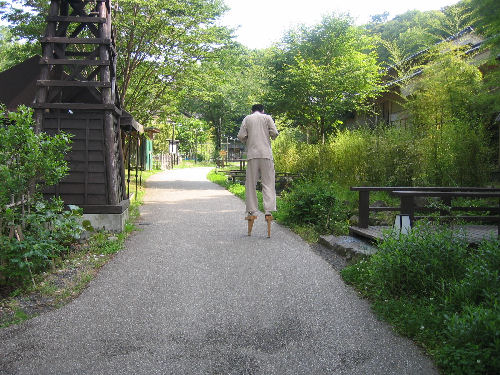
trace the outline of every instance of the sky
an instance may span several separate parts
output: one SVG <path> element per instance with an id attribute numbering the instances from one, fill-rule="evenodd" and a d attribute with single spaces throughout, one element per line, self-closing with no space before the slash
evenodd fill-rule
<path id="1" fill-rule="evenodd" d="M 319 23 L 324 15 L 329 15 L 333 13 L 349 13 L 355 20 L 356 24 L 364 24 L 370 20 L 370 16 L 389 11 L 389 19 L 408 10 L 417 9 L 422 11 L 431 10 L 438 10 L 445 6 L 457 3 L 459 0 L 337 0 L 223 0 L 230 9 L 222 19 L 222 24 L 234 28 L 238 27 L 236 40 L 247 47 L 254 49 L 266 48 L 279 41 L 286 31 L 302 24 L 309 26 Z"/>

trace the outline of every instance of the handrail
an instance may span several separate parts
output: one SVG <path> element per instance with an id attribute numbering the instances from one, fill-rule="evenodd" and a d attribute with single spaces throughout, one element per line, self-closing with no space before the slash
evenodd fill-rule
<path id="1" fill-rule="evenodd" d="M 436 191 L 451 192 L 455 191 L 459 192 L 464 191 L 471 192 L 494 191 L 500 192 L 500 188 L 476 187 L 373 187 L 355 186 L 350 188 L 351 191 Z"/>
<path id="2" fill-rule="evenodd" d="M 366 187 L 356 186 L 349 189 L 352 191 L 358 191 L 359 195 L 358 209 L 359 219 L 358 226 L 361 228 L 368 228 L 369 224 L 369 215 L 370 211 L 398 211 L 402 214 L 406 214 L 410 216 L 411 221 L 413 222 L 415 209 L 414 201 L 414 197 L 439 197 L 447 206 L 451 206 L 451 199 L 459 197 L 486 198 L 500 198 L 500 189 L 496 188 L 478 187 Z M 401 199 L 400 207 L 371 207 L 369 204 L 369 197 L 370 191 L 386 191 Z M 496 207 L 484 207 L 484 211 L 492 211 L 498 214 L 500 206 Z M 454 207 L 450 210 L 467 210 L 467 207 Z M 489 218 L 493 218 L 498 222 L 500 235 L 500 220 L 490 216 Z M 473 207 L 470 211 L 479 211 L 480 208 Z"/>

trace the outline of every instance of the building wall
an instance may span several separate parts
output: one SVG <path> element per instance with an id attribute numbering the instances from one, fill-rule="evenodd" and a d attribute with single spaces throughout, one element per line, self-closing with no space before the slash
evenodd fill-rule
<path id="1" fill-rule="evenodd" d="M 66 157 L 70 170 L 69 174 L 56 185 L 47 189 L 45 194 L 60 196 L 66 204 L 83 205 L 108 205 L 107 183 L 106 172 L 104 134 L 103 126 L 104 122 L 103 113 L 67 114 L 48 113 L 44 115 L 43 130 L 50 134 L 54 134 L 63 131 L 73 135 L 72 139 L 71 150 Z"/>

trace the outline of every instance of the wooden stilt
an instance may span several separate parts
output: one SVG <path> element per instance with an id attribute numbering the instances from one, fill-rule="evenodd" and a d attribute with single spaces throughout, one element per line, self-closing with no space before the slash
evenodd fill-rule
<path id="1" fill-rule="evenodd" d="M 249 215 L 245 217 L 245 221 L 246 219 L 248 222 L 248 236 L 252 235 L 251 234 L 254 222 L 257 218 L 257 216 L 253 215 Z"/>
<path id="2" fill-rule="evenodd" d="M 273 219 L 273 216 L 271 215 L 265 215 L 265 219 L 267 223 L 268 236 L 266 237 L 270 238 L 271 234 L 271 223 Z"/>

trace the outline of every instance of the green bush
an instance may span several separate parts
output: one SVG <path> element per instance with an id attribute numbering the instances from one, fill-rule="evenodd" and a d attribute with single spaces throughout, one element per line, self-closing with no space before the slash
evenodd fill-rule
<path id="1" fill-rule="evenodd" d="M 461 281 L 455 285 L 451 294 L 447 302 L 458 308 L 464 305 L 477 305 L 500 300 L 500 246 L 497 240 L 492 239 L 488 241 L 483 241 L 467 260 L 467 265 L 465 275 Z"/>
<path id="2" fill-rule="evenodd" d="M 413 130 L 381 124 L 374 129 L 364 128 L 340 131 L 336 137 L 330 139 L 329 146 L 333 156 L 330 169 L 334 178 L 345 186 L 356 185 L 382 185 L 397 186 L 412 185 L 418 166 L 418 156 L 415 144 L 416 135 Z"/>
<path id="3" fill-rule="evenodd" d="M 491 161 L 493 153 L 488 141 L 488 137 L 483 127 L 463 120 L 454 120 L 444 123 L 439 127 L 427 127 L 418 144 L 420 165 L 419 173 L 415 178 L 418 183 L 434 186 L 480 186 L 486 184 L 494 167 Z"/>
<path id="4" fill-rule="evenodd" d="M 21 283 L 27 280 L 35 273 L 45 270 L 51 263 L 53 259 L 61 255 L 73 243 L 78 240 L 83 230 L 79 220 L 81 216 L 81 209 L 72 206 L 70 210 L 64 210 L 63 203 L 60 199 L 53 199 L 50 203 L 39 199 L 37 203 L 31 208 L 31 212 L 25 215 L 23 228 L 20 234 L 22 237 L 20 242 L 15 236 L 0 235 L 0 273 L 5 280 L 0 280 L 0 284 L 2 283 L 11 285 Z"/>
<path id="5" fill-rule="evenodd" d="M 468 244 L 463 236 L 445 227 L 438 227 L 422 224 L 413 228 L 409 235 L 398 235 L 391 234 L 386 236 L 379 246 L 379 251 L 372 257 L 371 262 L 372 281 L 376 287 L 392 296 L 404 296 L 409 294 L 421 297 L 432 297 L 443 292 L 450 285 L 463 277 L 465 273 L 465 266 L 464 261 L 468 251 Z"/>
<path id="6" fill-rule="evenodd" d="M 21 106 L 18 111 L 5 113 L 0 122 L 0 179 L 2 183 L 0 187 L 0 284 L 9 285 L 17 284 L 33 278 L 33 274 L 42 270 L 80 236 L 83 227 L 77 222 L 82 213 L 77 207 L 73 207 L 65 211 L 61 200 L 53 199 L 50 203 L 41 197 L 44 186 L 55 184 L 66 175 L 69 169 L 64 155 L 69 149 L 70 137 L 63 133 L 52 136 L 42 132 L 38 133 L 34 132 L 33 114 L 31 110 Z"/>
<path id="7" fill-rule="evenodd" d="M 298 173 L 301 168 L 300 164 L 301 157 L 299 147 L 304 143 L 300 141 L 300 132 L 296 129 L 284 129 L 272 144 L 275 167 L 276 171 L 291 173 Z"/>
<path id="8" fill-rule="evenodd" d="M 436 351 L 437 360 L 440 366 L 449 374 L 461 374 L 465 375 L 476 374 L 498 374 L 500 370 L 500 305 L 497 300 L 495 304 L 488 306 L 466 306 L 462 312 L 453 314 L 451 317 L 447 318 L 447 324 L 444 333 L 444 339 L 443 346 Z"/>
<path id="9" fill-rule="evenodd" d="M 13 125 L 0 126 L 0 178 L 2 182 L 0 190 L 0 208 L 11 202 L 12 197 L 17 200 L 34 188 L 36 192 L 41 192 L 44 185 L 54 185 L 67 174 L 69 169 L 66 161 L 63 156 L 70 148 L 70 136 L 63 133 L 51 136 L 43 132 L 35 133 L 34 128 L 33 113 L 31 109 L 21 106 L 17 112 L 6 113 L 5 122 Z M 3 112 L 0 107 L 0 119 Z"/>
<path id="10" fill-rule="evenodd" d="M 480 186 L 486 184 L 492 170 L 492 152 L 487 133 L 481 125 L 461 119 L 454 119 L 437 126 L 413 126 L 407 127 L 380 125 L 372 129 L 366 127 L 357 129 L 340 131 L 325 144 L 305 144 L 295 130 L 282 132 L 273 144 L 276 170 L 283 172 L 290 172 L 313 176 L 318 174 L 328 175 L 339 184 L 346 186 L 360 185 L 383 186 L 412 186 L 416 185 L 433 186 Z"/>
<path id="11" fill-rule="evenodd" d="M 346 204 L 338 198 L 338 188 L 336 185 L 324 178 L 317 177 L 311 180 L 307 179 L 295 182 L 290 190 L 282 194 L 279 210 L 277 214 L 277 219 L 288 225 L 311 225 L 320 233 L 345 232 L 348 226 L 349 208 Z"/>
<path id="12" fill-rule="evenodd" d="M 394 326 L 397 330 L 421 343 L 435 359 L 444 374 L 496 374 L 500 372 L 500 244 L 496 238 L 485 241 L 475 248 L 468 248 L 460 233 L 423 223 L 407 236 L 387 235 L 379 246 L 380 250 L 369 259 L 349 266 L 342 270 L 343 279 L 354 285 L 364 294 L 373 299 L 375 311 Z"/>

